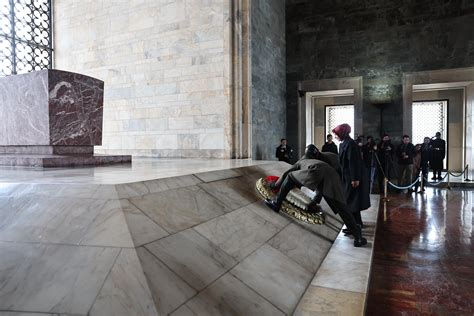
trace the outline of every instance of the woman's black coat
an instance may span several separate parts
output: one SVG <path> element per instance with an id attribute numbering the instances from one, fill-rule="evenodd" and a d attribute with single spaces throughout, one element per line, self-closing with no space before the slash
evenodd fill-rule
<path id="1" fill-rule="evenodd" d="M 353 139 L 347 136 L 339 146 L 339 157 L 342 170 L 342 181 L 344 194 L 350 211 L 353 212 L 364 210 L 370 207 L 370 186 L 368 176 L 368 172 L 365 171 L 360 149 Z M 359 181 L 359 185 L 357 188 L 353 188 L 351 182 L 353 181 Z"/>

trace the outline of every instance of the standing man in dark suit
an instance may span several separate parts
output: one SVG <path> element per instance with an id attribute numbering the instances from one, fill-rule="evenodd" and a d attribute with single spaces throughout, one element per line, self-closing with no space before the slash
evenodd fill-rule
<path id="1" fill-rule="evenodd" d="M 437 132 L 434 140 L 431 141 L 431 146 L 430 165 L 433 171 L 433 176 L 432 180 L 442 180 L 441 173 L 443 167 L 443 162 L 446 155 L 446 144 L 445 140 L 441 139 L 441 133 Z"/>
<path id="2" fill-rule="evenodd" d="M 287 143 L 287 139 L 283 138 L 281 140 L 281 144 L 277 147 L 276 152 L 276 159 L 277 157 L 279 161 L 284 161 L 291 164 L 291 162 L 293 158 L 293 150 Z"/>
<path id="3" fill-rule="evenodd" d="M 332 134 L 328 134 L 327 136 L 327 140 L 323 146 L 321 152 L 330 152 L 335 154 L 339 154 L 338 153 L 337 145 L 333 142 L 332 138 Z"/>

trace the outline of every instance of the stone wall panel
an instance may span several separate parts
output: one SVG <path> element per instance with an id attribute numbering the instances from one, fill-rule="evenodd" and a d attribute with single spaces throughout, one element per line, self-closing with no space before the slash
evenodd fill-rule
<path id="1" fill-rule="evenodd" d="M 191 150 L 193 157 L 231 157 L 230 96 L 226 88 L 229 81 L 230 35 L 228 18 L 230 7 L 228 0 L 181 0 L 159 1 L 152 0 L 132 1 L 85 0 L 81 1 L 56 0 L 54 4 L 55 34 L 55 68 L 78 72 L 98 78 L 105 81 L 103 145 L 95 150 L 101 153 L 127 152 L 135 155 L 150 156 L 185 157 Z M 208 134 L 207 128 L 220 128 L 220 135 Z"/>

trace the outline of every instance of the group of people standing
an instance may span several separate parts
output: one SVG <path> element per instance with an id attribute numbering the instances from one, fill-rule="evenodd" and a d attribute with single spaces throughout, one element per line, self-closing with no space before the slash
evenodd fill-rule
<path id="1" fill-rule="evenodd" d="M 377 181 L 379 192 L 382 192 L 384 187 L 384 177 L 390 181 L 398 177 L 398 185 L 404 187 L 409 185 L 421 175 L 425 184 L 428 180 L 429 169 L 431 169 L 433 173 L 431 180 L 443 180 L 441 174 L 446 153 L 446 144 L 445 140 L 441 139 L 441 133 L 437 132 L 434 138 L 425 137 L 423 143 L 414 145 L 410 142 L 410 138 L 407 134 L 402 137 L 402 143 L 397 146 L 393 145 L 388 134 L 384 134 L 381 140 L 368 136 L 364 144 L 363 137 L 359 136 L 354 140 L 359 149 L 364 168 L 363 172 L 367 174 L 369 186 L 369 193 L 373 191 L 374 183 Z M 280 146 L 277 147 L 276 156 L 280 161 L 293 162 L 294 154 L 293 148 L 289 146 L 286 139 L 282 139 Z M 325 142 L 322 147 L 321 152 L 330 152 L 339 155 L 339 151 L 337 146 L 333 141 L 333 134 L 327 134 Z M 407 192 L 417 192 L 420 187 L 420 182 L 417 182 L 413 188 L 407 189 Z M 398 164 L 398 173 L 395 165 Z M 421 190 L 425 189 L 421 186 Z"/>
<path id="2" fill-rule="evenodd" d="M 434 138 L 425 137 L 422 144 L 412 145 L 409 135 L 403 135 L 402 139 L 402 143 L 397 146 L 392 145 L 389 135 L 385 134 L 381 141 L 377 142 L 370 136 L 367 137 L 367 141 L 364 145 L 361 137 L 355 139 L 361 149 L 361 154 L 370 179 L 370 192 L 377 177 L 378 183 L 379 191 L 383 191 L 383 182 L 385 177 L 390 181 L 395 178 L 398 178 L 398 185 L 402 187 L 408 186 L 414 182 L 421 173 L 424 182 L 428 181 L 428 175 L 430 167 L 433 171 L 433 175 L 432 180 L 442 180 L 441 172 L 443 168 L 443 163 L 446 153 L 446 142 L 441 137 L 441 133 L 437 132 Z M 409 192 L 418 191 L 419 185 L 418 181 L 413 188 L 405 189 Z M 398 173 L 395 167 L 395 163 L 398 163 Z"/>

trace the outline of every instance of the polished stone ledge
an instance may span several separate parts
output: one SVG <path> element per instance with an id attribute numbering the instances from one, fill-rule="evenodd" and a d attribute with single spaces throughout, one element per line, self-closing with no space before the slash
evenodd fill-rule
<path id="1" fill-rule="evenodd" d="M 0 165 L 5 166 L 19 166 L 32 167 L 55 168 L 65 167 L 86 166 L 93 166 L 123 163 L 131 163 L 132 157 L 129 155 L 96 155 L 86 154 L 64 155 L 43 155 L 21 154 L 0 154 Z"/>
<path id="2" fill-rule="evenodd" d="M 296 316 L 328 314 L 331 315 L 364 315 L 371 267 L 372 263 L 375 230 L 378 214 L 379 202 L 379 196 L 375 195 L 371 195 L 371 208 L 362 212 L 364 225 L 363 234 L 368 241 L 366 246 L 359 248 L 353 247 L 353 239 L 348 238 L 342 232 L 340 232 L 299 303 L 294 313 Z"/>
<path id="3" fill-rule="evenodd" d="M 98 184 L 104 185 L 131 184 L 144 181 L 154 181 L 159 179 L 170 178 L 195 174 L 206 181 L 214 179 L 222 179 L 223 174 L 226 179 L 230 173 L 236 172 L 245 173 L 250 173 L 258 166 L 263 166 L 267 165 L 272 166 L 278 165 L 282 168 L 288 168 L 289 165 L 283 162 L 267 161 L 259 161 L 247 159 L 204 159 L 136 158 L 134 156 L 133 163 L 129 164 L 108 165 L 95 167 L 69 168 L 54 168 L 50 169 L 0 166 L 0 183 L 54 184 L 81 184 L 85 185 Z M 235 170 L 231 172 L 226 169 L 232 169 Z"/>
<path id="4" fill-rule="evenodd" d="M 42 155 L 81 155 L 88 154 L 92 155 L 94 152 L 94 146 L 50 146 L 44 145 L 46 146 L 0 146 L 0 154 L 19 154 Z"/>

